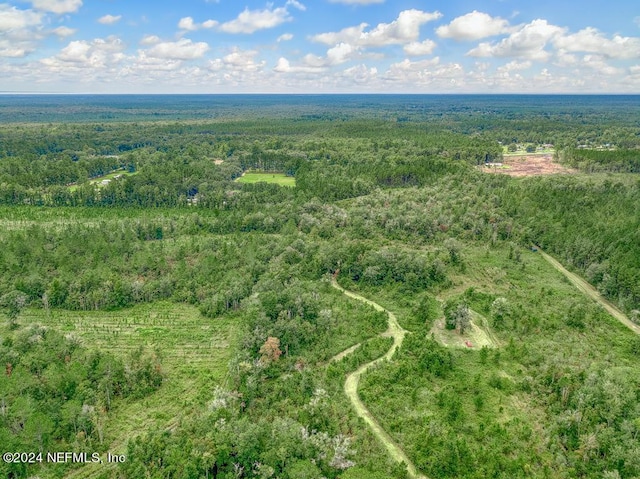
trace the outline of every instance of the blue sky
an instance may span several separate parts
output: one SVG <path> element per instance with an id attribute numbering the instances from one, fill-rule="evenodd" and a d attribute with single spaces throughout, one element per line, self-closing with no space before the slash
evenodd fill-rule
<path id="1" fill-rule="evenodd" d="M 117 0 L 0 0 L 0 92 L 112 93 L 341 93 L 640 93 L 640 8 L 636 1 L 612 0 L 482 0 L 276 0 L 268 2 L 251 0 L 171 0 L 167 1 Z"/>

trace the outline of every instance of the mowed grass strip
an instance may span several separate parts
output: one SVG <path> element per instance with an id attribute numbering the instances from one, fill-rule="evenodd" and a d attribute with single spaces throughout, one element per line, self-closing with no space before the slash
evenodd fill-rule
<path id="1" fill-rule="evenodd" d="M 242 183 L 254 183 L 263 182 L 276 184 L 283 186 L 293 187 L 296 185 L 295 178 L 291 176 L 288 176 L 283 173 L 259 172 L 246 172 L 244 175 L 236 179 L 237 182 Z"/>

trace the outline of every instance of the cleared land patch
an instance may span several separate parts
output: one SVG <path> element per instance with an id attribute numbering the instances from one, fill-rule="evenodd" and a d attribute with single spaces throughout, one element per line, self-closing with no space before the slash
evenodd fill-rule
<path id="1" fill-rule="evenodd" d="M 576 173 L 576 170 L 571 169 L 554 162 L 552 154 L 546 153 L 541 154 L 505 155 L 502 163 L 495 163 L 484 165 L 480 167 L 483 172 L 494 174 L 505 174 L 514 177 L 534 176 L 556 174 L 567 174 Z"/>
<path id="2" fill-rule="evenodd" d="M 283 173 L 259 172 L 245 172 L 242 176 L 236 179 L 237 182 L 242 183 L 254 183 L 263 182 L 276 184 L 283 186 L 293 187 L 296 185 L 295 178 L 291 176 L 288 176 Z"/>
<path id="3" fill-rule="evenodd" d="M 488 322 L 485 317 L 475 311 L 471 310 L 471 318 L 469 326 L 463 335 L 454 330 L 446 330 L 444 322 L 444 318 L 438 319 L 430 331 L 436 340 L 445 346 L 450 347 L 474 349 L 479 349 L 483 347 L 494 348 L 499 346 L 497 341 L 489 329 Z"/>
<path id="4" fill-rule="evenodd" d="M 163 363 L 167 369 L 181 369 L 187 364 L 192 365 L 204 362 L 211 362 L 222 351 L 226 351 L 234 340 L 233 336 L 234 330 L 232 324 L 226 320 L 204 318 L 196 308 L 187 305 L 159 302 L 116 311 L 66 311 L 52 310 L 48 316 L 41 310 L 30 310 L 21 314 L 20 323 L 36 323 L 55 328 L 63 333 L 76 335 L 85 345 L 125 355 L 141 346 L 150 349 L 159 349 L 163 357 Z"/>
<path id="5" fill-rule="evenodd" d="M 214 388 L 225 381 L 232 352 L 236 349 L 238 322 L 228 318 L 205 319 L 194 306 L 164 302 L 157 302 L 117 311 L 66 311 L 52 310 L 48 316 L 44 310 L 29 309 L 23 312 L 19 319 L 19 324 L 37 323 L 77 337 L 86 347 L 102 349 L 124 357 L 142 345 L 148 351 L 154 351 L 160 356 L 162 367 L 166 375 L 162 387 L 141 401 L 125 401 L 114 407 L 105 426 L 105 442 L 112 453 L 125 454 L 127 441 L 145 431 L 158 427 L 171 429 L 179 423 L 181 417 L 201 408 L 210 398 Z M 87 464 L 68 473 L 66 477 L 82 479 L 105 476 L 107 468 L 115 468 L 116 464 Z"/>

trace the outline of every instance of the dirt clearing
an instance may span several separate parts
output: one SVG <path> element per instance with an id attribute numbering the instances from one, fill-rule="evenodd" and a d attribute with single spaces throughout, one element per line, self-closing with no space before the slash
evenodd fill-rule
<path id="1" fill-rule="evenodd" d="M 530 154 L 526 155 L 515 155 L 511 156 L 505 155 L 502 163 L 491 163 L 480 167 L 485 173 L 495 173 L 504 174 L 515 177 L 557 174 L 568 174 L 575 173 L 577 170 L 570 169 L 554 162 L 552 154 Z"/>
<path id="2" fill-rule="evenodd" d="M 436 340 L 446 347 L 451 347 L 467 349 L 480 349 L 483 347 L 494 348 L 499 347 L 499 344 L 489 327 L 487 319 L 478 312 L 471 310 L 471 319 L 469 327 L 462 336 L 456 330 L 446 330 L 443 317 L 436 322 L 431 330 L 431 332 Z"/>

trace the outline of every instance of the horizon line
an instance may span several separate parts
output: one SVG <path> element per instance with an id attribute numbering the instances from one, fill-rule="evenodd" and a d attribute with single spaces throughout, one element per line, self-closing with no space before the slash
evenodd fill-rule
<path id="1" fill-rule="evenodd" d="M 320 93 L 308 92 L 287 93 L 283 92 L 237 92 L 215 93 L 190 93 L 180 92 L 176 93 L 166 92 L 159 93 L 107 92 L 57 92 L 19 91 L 0 91 L 0 95 L 8 96 L 15 95 L 25 95 L 42 96 L 46 95 L 67 96 L 122 96 L 126 95 L 139 96 L 239 96 L 247 95 L 256 96 L 339 96 L 343 95 L 364 96 L 397 96 L 401 95 L 412 96 L 478 96 L 482 95 L 493 96 L 612 96 L 640 96 L 640 92 L 633 93 L 623 92 L 577 92 L 573 93 L 563 92 L 446 92 L 439 93 L 409 92 L 324 92 Z"/>

